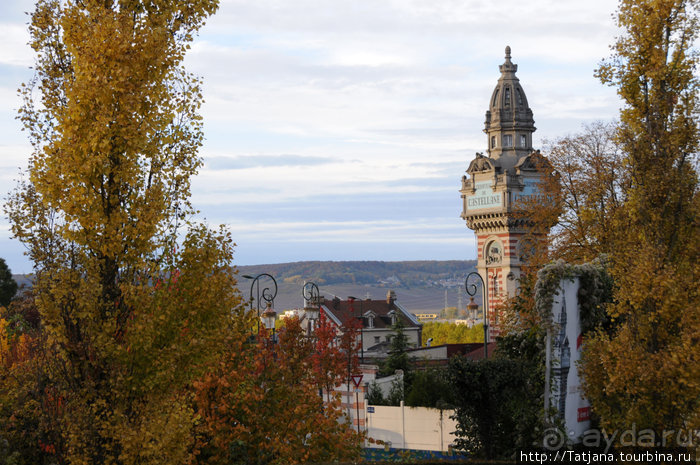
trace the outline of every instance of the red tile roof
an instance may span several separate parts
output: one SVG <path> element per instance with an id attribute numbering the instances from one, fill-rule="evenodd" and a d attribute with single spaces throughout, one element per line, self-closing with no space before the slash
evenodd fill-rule
<path id="1" fill-rule="evenodd" d="M 484 358 L 484 344 L 480 342 L 479 347 L 467 353 L 464 357 L 474 360 L 480 360 Z M 488 358 L 492 358 L 497 347 L 497 343 L 491 341 L 488 345 Z"/>
<path id="2" fill-rule="evenodd" d="M 358 299 L 353 301 L 336 299 L 323 299 L 321 303 L 336 319 L 342 323 L 350 318 L 357 318 L 363 317 L 363 323 L 364 328 L 368 328 L 368 318 L 364 317 L 370 311 L 375 314 L 374 323 L 374 328 L 390 328 L 392 324 L 390 312 L 393 310 L 406 328 L 414 327 L 418 327 L 392 300 L 391 304 L 384 300 Z"/>

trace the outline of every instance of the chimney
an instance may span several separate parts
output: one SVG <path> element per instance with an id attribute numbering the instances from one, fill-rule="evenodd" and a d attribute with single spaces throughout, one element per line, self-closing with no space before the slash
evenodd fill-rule
<path id="1" fill-rule="evenodd" d="M 396 299 L 396 294 L 393 290 L 389 290 L 387 293 L 387 304 L 391 306 Z"/>

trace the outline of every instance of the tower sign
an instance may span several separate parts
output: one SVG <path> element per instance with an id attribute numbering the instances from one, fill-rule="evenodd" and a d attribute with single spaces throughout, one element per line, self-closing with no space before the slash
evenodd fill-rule
<path id="1" fill-rule="evenodd" d="M 489 323 L 494 333 L 498 334 L 499 320 L 498 308 L 505 298 L 514 295 L 518 286 L 521 265 L 525 264 L 534 244 L 534 238 L 529 237 L 525 219 L 516 217 L 513 213 L 519 202 L 537 194 L 537 187 L 542 174 L 538 169 L 545 161 L 538 151 L 532 150 L 532 135 L 535 130 L 533 115 L 522 87 L 516 75 L 517 65 L 512 63 L 510 46 L 505 48 L 505 63 L 499 66 L 501 75 L 489 101 L 484 130 L 487 136 L 487 154 L 477 153 L 462 179 L 461 195 L 463 204 L 461 217 L 466 220 L 466 225 L 476 233 L 478 252 L 477 270 L 486 284 L 489 300 Z"/>

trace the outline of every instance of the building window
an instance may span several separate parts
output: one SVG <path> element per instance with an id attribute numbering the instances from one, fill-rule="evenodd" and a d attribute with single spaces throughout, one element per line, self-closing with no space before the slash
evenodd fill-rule
<path id="1" fill-rule="evenodd" d="M 519 135 L 519 146 L 523 148 L 526 148 L 527 146 L 527 139 L 526 135 L 521 135 L 523 134 Z"/>
<path id="2" fill-rule="evenodd" d="M 504 105 L 507 106 L 505 107 L 510 106 L 510 89 L 509 87 L 505 87 L 504 94 Z"/>
<path id="3" fill-rule="evenodd" d="M 493 99 L 492 106 L 495 107 L 497 106 L 497 102 L 499 91 L 500 90 L 496 89 Z"/>
<path id="4" fill-rule="evenodd" d="M 504 136 L 503 134 L 503 147 L 513 147 L 513 136 L 509 134 L 505 134 Z"/>
<path id="5" fill-rule="evenodd" d="M 523 106 L 523 99 L 521 90 L 518 88 L 517 90 L 516 88 L 517 97 L 517 101 L 519 106 Z"/>
<path id="6" fill-rule="evenodd" d="M 375 344 L 379 344 L 380 342 L 380 336 L 375 336 L 374 339 Z"/>
<path id="7" fill-rule="evenodd" d="M 371 315 L 367 317 L 368 322 L 368 326 L 367 327 L 371 329 L 374 328 L 374 316 Z"/>
<path id="8" fill-rule="evenodd" d="M 388 313 L 388 314 L 390 317 L 392 326 L 394 326 L 397 324 L 398 320 L 398 316 L 395 310 L 393 310 Z"/>
<path id="9" fill-rule="evenodd" d="M 492 136 L 491 139 L 491 148 L 495 148 L 496 146 L 496 136 Z"/>

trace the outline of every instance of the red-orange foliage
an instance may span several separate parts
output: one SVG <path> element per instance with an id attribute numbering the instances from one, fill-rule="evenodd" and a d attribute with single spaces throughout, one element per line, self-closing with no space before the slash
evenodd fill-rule
<path id="1" fill-rule="evenodd" d="M 346 365 L 346 379 L 349 385 L 351 375 L 359 373 L 359 360 L 357 356 L 360 346 L 359 332 L 362 325 L 361 320 L 355 317 L 350 317 L 344 321 L 341 329 L 340 342 L 340 348 L 344 356 Z"/>
<path id="2" fill-rule="evenodd" d="M 297 319 L 289 319 L 279 333 L 275 343 L 263 329 L 254 342 L 238 339 L 230 341 L 230 351 L 222 359 L 216 371 L 207 375 L 195 385 L 195 399 L 201 422 L 198 428 L 197 462 L 209 464 L 255 463 L 268 464 L 316 462 L 355 458 L 358 454 L 362 438 L 345 423 L 338 396 L 330 393 L 327 403 L 319 396 L 319 386 L 335 386 L 341 381 L 339 367 L 340 353 L 330 345 L 327 350 L 316 351 L 314 345 L 328 339 L 330 333 L 324 323 L 320 338 L 316 342 L 306 337 Z"/>
<path id="3" fill-rule="evenodd" d="M 327 400 L 331 399 L 330 392 L 342 382 L 345 378 L 347 358 L 340 347 L 337 340 L 337 329 L 322 312 L 314 332 L 314 351 L 311 356 L 311 359 L 314 375 L 317 380 L 319 388 L 325 391 L 327 395 Z"/>
<path id="4" fill-rule="evenodd" d="M 44 335 L 36 331 L 25 333 L 20 332 L 26 325 L 0 318 L 0 439 L 6 441 L 9 457 L 0 456 L 0 461 L 7 459 L 7 463 L 28 464 L 61 463 L 58 454 L 61 450 L 63 442 L 60 431 L 60 411 L 64 408 L 63 399 L 51 386 L 47 385 L 45 371 L 47 352 Z M 8 309 L 4 314 L 13 314 Z"/>

